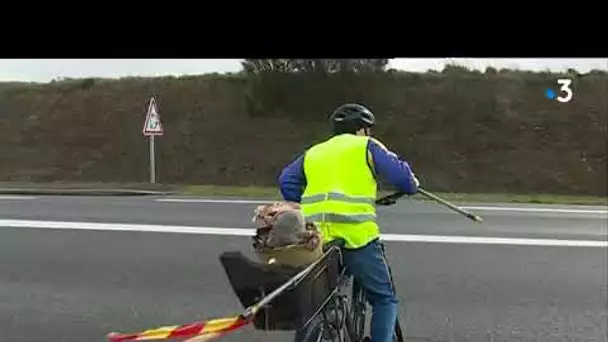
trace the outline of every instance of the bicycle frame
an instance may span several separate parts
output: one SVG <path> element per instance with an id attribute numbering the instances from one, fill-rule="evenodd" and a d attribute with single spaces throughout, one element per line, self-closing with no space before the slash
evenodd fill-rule
<path id="1" fill-rule="evenodd" d="M 337 287 L 332 292 L 323 304 L 309 320 L 306 325 L 303 332 L 304 336 L 299 335 L 303 333 L 296 333 L 296 341 L 301 342 L 320 341 L 325 333 L 331 334 L 330 341 L 344 341 L 344 332 L 348 337 L 348 341 L 353 342 L 360 342 L 364 340 L 365 334 L 367 303 L 364 289 L 358 284 L 352 275 L 342 268 Z M 397 318 L 394 334 L 394 341 L 399 342 L 403 342 L 404 340 L 399 318 Z M 350 294 L 350 303 L 347 303 L 348 294 L 341 291 L 348 287 L 349 283 L 353 285 Z M 389 269 L 390 279 L 394 286 L 391 267 L 388 264 Z M 385 244 L 381 243 L 383 254 Z"/>
<path id="2" fill-rule="evenodd" d="M 357 342 L 362 341 L 364 337 L 365 322 L 367 307 L 367 303 L 364 289 L 357 284 L 353 277 L 353 287 L 351 301 L 351 307 L 353 312 L 351 332 L 351 342 Z M 404 339 L 399 319 L 399 317 L 397 317 L 394 334 L 393 335 L 393 340 L 397 342 L 403 342 Z M 395 288 L 395 286 L 392 274 L 392 270 L 389 264 L 387 264 L 389 271 L 390 280 L 392 284 L 393 288 Z M 383 254 L 385 257 L 385 247 L 384 243 L 380 242 Z"/>
<path id="3" fill-rule="evenodd" d="M 358 284 L 352 275 L 342 268 L 339 282 L 337 287 L 328 297 L 324 304 L 317 311 L 306 324 L 306 330 L 303 337 L 296 335 L 296 341 L 302 341 L 306 342 L 313 341 L 315 329 L 322 330 L 316 333 L 316 341 L 320 341 L 324 333 L 324 329 L 332 330 L 332 341 L 344 341 L 343 333 L 345 329 L 350 342 L 361 342 L 364 340 L 367 306 L 367 302 L 364 289 Z M 385 206 L 395 204 L 398 198 L 402 197 L 406 194 L 400 193 L 396 193 L 377 199 L 376 204 Z M 404 338 L 400 323 L 399 317 L 397 317 L 393 336 L 393 340 L 397 342 L 403 342 Z M 352 281 L 352 285 L 350 305 L 346 305 L 345 294 L 338 294 L 342 288 L 344 288 Z M 335 316 L 340 317 L 340 309 L 342 312 L 342 318 L 332 320 L 327 318 L 328 314 L 327 309 L 336 311 Z M 390 278 L 393 288 L 395 287 L 391 267 L 387 264 L 389 271 Z M 342 242 L 330 244 L 329 248 L 341 247 Z M 385 245 L 381 242 L 382 253 L 385 257 Z M 328 305 L 333 301 L 337 306 L 333 308 Z M 323 316 L 320 318 L 319 314 Z"/>

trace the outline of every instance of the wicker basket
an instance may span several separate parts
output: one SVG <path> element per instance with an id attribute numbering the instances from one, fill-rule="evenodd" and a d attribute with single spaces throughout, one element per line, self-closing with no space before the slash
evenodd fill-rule
<path id="1" fill-rule="evenodd" d="M 254 327 L 259 330 L 300 330 L 304 325 L 326 300 L 336 286 L 341 267 L 339 251 L 334 253 L 329 253 L 324 261 L 320 262 L 299 284 L 280 295 L 258 313 L 254 320 Z M 277 255 L 259 252 L 258 257 L 262 262 L 256 262 L 246 257 L 239 251 L 223 253 L 220 258 L 233 290 L 244 308 L 251 306 L 280 286 L 289 281 L 292 277 L 305 268 L 305 266 L 296 267 L 285 264 L 268 264 L 268 259 Z M 282 263 L 292 261 L 297 264 L 308 258 L 301 258 L 303 255 L 286 253 L 277 257 L 282 258 Z M 316 254 L 322 257 L 322 248 Z M 306 255 L 312 255 L 308 249 Z"/>

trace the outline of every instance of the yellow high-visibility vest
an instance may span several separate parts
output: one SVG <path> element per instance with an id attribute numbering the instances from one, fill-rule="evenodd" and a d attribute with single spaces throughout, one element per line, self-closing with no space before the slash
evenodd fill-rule
<path id="1" fill-rule="evenodd" d="M 370 137 L 349 134 L 343 134 L 333 137 L 308 149 L 304 157 L 304 171 L 307 181 L 307 185 L 301 200 L 301 209 L 307 220 L 314 222 L 323 234 L 325 244 L 337 238 L 345 239 L 345 248 L 357 248 L 365 246 L 380 235 L 379 228 L 376 222 L 376 214 L 375 201 L 377 193 L 377 184 L 373 173 L 368 164 L 368 156 L 367 147 Z"/>

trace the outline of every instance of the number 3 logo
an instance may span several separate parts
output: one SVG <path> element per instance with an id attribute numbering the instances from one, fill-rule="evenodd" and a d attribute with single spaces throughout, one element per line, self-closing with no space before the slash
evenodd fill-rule
<path id="1" fill-rule="evenodd" d="M 565 93 L 565 97 L 561 96 L 557 97 L 557 100 L 563 103 L 571 101 L 571 100 L 573 96 L 573 92 L 570 86 L 573 80 L 569 79 L 559 79 L 558 78 L 557 83 L 561 85 L 560 90 L 561 92 Z"/>

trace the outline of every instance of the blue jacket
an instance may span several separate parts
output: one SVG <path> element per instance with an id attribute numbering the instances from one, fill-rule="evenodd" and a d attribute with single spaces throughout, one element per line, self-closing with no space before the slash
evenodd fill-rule
<path id="1" fill-rule="evenodd" d="M 392 184 L 398 190 L 411 195 L 415 194 L 418 190 L 414 180 L 414 175 L 408 163 L 402 160 L 394 153 L 389 150 L 376 140 L 370 139 L 367 147 L 368 155 L 371 155 L 373 163 L 373 173 L 381 178 Z M 279 178 L 280 190 L 284 200 L 299 203 L 306 185 L 306 179 L 303 166 L 304 158 L 304 154 L 301 154 L 290 164 L 284 168 Z"/>

